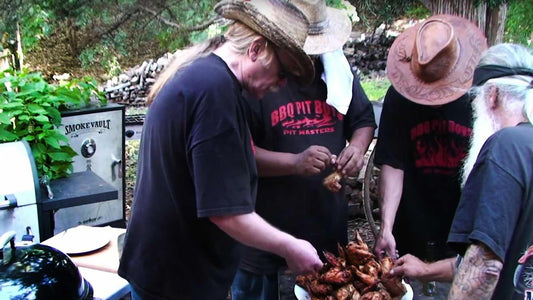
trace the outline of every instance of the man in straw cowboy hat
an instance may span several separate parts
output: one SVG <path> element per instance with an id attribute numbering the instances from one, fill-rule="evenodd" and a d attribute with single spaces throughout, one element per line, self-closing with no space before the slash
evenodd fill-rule
<path id="1" fill-rule="evenodd" d="M 400 258 L 394 272 L 406 276 L 428 280 L 454 280 L 448 299 L 533 299 L 533 285 L 531 269 L 533 265 L 533 227 L 531 223 L 533 214 L 533 52 L 522 45 L 508 44 L 498 44 L 488 49 L 483 55 L 475 72 L 472 91 L 476 96 L 473 102 L 475 118 L 472 141 L 462 176 L 467 179 L 450 231 L 448 242 L 461 255 L 459 260 L 452 258 L 428 264 L 410 255 Z M 458 269 L 453 268 L 459 263 Z"/>
<path id="2" fill-rule="evenodd" d="M 308 31 L 308 22 L 303 14 L 292 5 L 282 0 L 224 0 L 215 6 L 216 12 L 226 18 L 234 20 L 223 37 L 217 37 L 187 51 L 188 58 L 173 62 L 160 77 L 151 95 L 152 99 L 143 130 L 135 195 L 131 218 L 129 222 L 119 269 L 119 274 L 131 283 L 133 299 L 225 299 L 239 262 L 243 244 L 275 253 L 284 258 L 295 273 L 312 272 L 321 267 L 322 263 L 314 247 L 308 242 L 276 229 L 255 213 L 255 203 L 257 176 L 253 144 L 246 120 L 241 93 L 243 89 L 258 97 L 286 82 L 284 70 L 305 82 L 313 77 L 312 62 L 302 49 Z"/>
<path id="3" fill-rule="evenodd" d="M 363 165 L 363 157 L 373 137 L 375 122 L 372 107 L 357 78 L 353 74 L 342 49 L 351 32 L 352 25 L 347 15 L 342 10 L 326 7 L 325 0 L 291 0 L 307 17 L 311 25 L 303 50 L 313 58 L 315 75 L 311 85 L 299 86 L 292 76 L 288 76 L 287 85 L 280 88 L 278 92 L 265 95 L 260 101 L 249 95 L 246 102 L 251 112 L 249 121 L 253 138 L 256 145 L 256 157 L 259 175 L 258 192 L 256 211 L 271 224 L 297 237 L 310 241 L 320 253 L 324 250 L 336 253 L 338 243 L 347 244 L 347 202 L 342 191 L 331 192 L 322 185 L 322 180 L 336 168 L 346 176 L 356 176 Z M 278 271 L 287 266 L 281 256 L 258 249 L 246 247 L 239 270 L 232 285 L 232 300 L 278 299 Z M 339 184 L 335 189 L 341 189 Z"/>
<path id="4" fill-rule="evenodd" d="M 396 38 L 388 53 L 387 72 L 392 85 L 385 96 L 382 113 L 374 163 L 381 166 L 380 187 L 381 228 L 375 247 L 376 254 L 394 256 L 410 253 L 425 260 L 434 260 L 453 256 L 453 252 L 446 245 L 446 239 L 461 192 L 460 177 L 460 168 L 467 151 L 472 129 L 472 112 L 467 92 L 471 84 L 475 67 L 486 45 L 486 39 L 478 28 L 471 22 L 460 17 L 448 15 L 436 15 L 408 29 Z"/>

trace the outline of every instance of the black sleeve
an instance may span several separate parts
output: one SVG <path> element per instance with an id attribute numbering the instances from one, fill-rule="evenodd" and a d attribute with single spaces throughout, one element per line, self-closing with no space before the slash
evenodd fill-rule
<path id="1" fill-rule="evenodd" d="M 371 127 L 376 128 L 375 118 L 374 114 L 373 107 L 362 87 L 359 80 L 358 76 L 354 73 L 354 78 L 352 92 L 352 100 L 349 107 L 346 117 L 348 120 L 348 122 L 344 122 L 345 126 L 345 132 L 351 136 L 344 137 L 349 141 L 354 131 L 360 128 L 367 127 Z"/>
<path id="2" fill-rule="evenodd" d="M 248 213 L 253 211 L 255 199 L 252 199 L 253 192 L 251 183 L 253 179 L 250 164 L 253 159 L 246 120 L 246 110 L 242 104 L 244 100 L 238 87 L 232 85 L 232 80 L 225 74 L 209 74 L 215 78 L 210 80 L 208 85 L 202 89 L 194 88 L 188 98 L 195 104 L 194 115 L 194 121 L 191 125 L 189 136 L 190 143 L 191 173 L 195 185 L 197 217 Z"/>
<path id="3" fill-rule="evenodd" d="M 402 101 L 409 101 L 403 99 L 401 95 L 391 86 L 388 90 L 384 100 L 380 121 L 374 163 L 378 165 L 386 164 L 398 169 L 404 169 L 404 163 L 407 151 L 407 147 L 408 137 L 405 133 L 405 122 L 403 118 L 407 117 L 404 109 L 402 109 Z"/>

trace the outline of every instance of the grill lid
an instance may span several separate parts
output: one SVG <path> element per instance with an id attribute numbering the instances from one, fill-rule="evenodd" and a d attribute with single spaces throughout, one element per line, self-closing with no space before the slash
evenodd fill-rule
<path id="1" fill-rule="evenodd" d="M 36 244 L 28 246 L 19 246 L 15 247 L 14 242 L 15 232 L 11 231 L 0 237 L 0 245 L 3 245 L 3 249 L 0 253 L 2 260 L 0 264 L 0 290 L 3 296 L 7 296 L 8 299 L 56 299 L 60 300 L 65 299 L 92 299 L 93 295 L 93 291 L 92 287 L 81 275 L 78 269 L 68 256 L 54 248 L 40 244 Z"/>

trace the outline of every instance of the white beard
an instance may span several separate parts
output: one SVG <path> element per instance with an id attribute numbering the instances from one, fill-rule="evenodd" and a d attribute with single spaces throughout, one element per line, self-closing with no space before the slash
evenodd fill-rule
<path id="1" fill-rule="evenodd" d="M 497 123 L 493 116 L 489 111 L 487 107 L 486 102 L 478 97 L 474 101 L 474 114 L 473 135 L 470 143 L 470 147 L 463 164 L 462 171 L 462 185 L 463 187 L 477 159 L 479 153 L 482 147 L 488 138 L 497 131 L 501 129 L 501 125 Z"/>

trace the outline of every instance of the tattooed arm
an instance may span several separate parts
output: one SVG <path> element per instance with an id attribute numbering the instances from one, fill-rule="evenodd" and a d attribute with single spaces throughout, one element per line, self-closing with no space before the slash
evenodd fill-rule
<path id="1" fill-rule="evenodd" d="M 448 299 L 490 299 L 493 293 L 499 278 L 500 272 L 504 263 L 487 247 L 481 243 L 476 243 L 469 246 L 454 278 Z"/>

